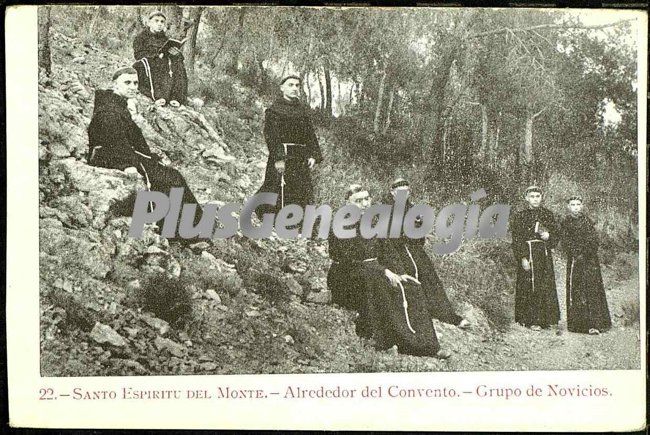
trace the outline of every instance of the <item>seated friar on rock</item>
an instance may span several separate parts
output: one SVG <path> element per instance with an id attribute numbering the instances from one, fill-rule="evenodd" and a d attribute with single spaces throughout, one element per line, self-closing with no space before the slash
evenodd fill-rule
<path id="1" fill-rule="evenodd" d="M 188 84 L 187 75 L 184 63 L 184 59 L 181 49 L 184 42 L 169 38 L 165 31 L 167 24 L 166 16 L 160 11 L 154 11 L 148 17 L 147 26 L 133 41 L 134 56 L 137 61 L 132 65 L 138 71 L 139 83 L 139 91 L 150 98 L 158 105 L 163 106 L 168 104 L 174 108 L 186 103 Z"/>
<path id="2" fill-rule="evenodd" d="M 410 239 L 400 231 L 399 237 L 383 239 L 381 243 L 384 247 L 385 263 L 392 264 L 396 262 L 404 265 L 407 270 L 422 283 L 422 287 L 426 294 L 430 312 L 432 317 L 448 324 L 455 325 L 463 329 L 471 327 L 469 321 L 456 313 L 439 277 L 432 261 L 425 250 L 425 238 Z M 404 207 L 407 212 L 415 205 L 410 201 L 411 191 L 410 183 L 406 178 L 398 177 L 392 181 L 389 192 L 383 196 L 382 203 L 396 207 Z M 422 217 L 418 216 L 416 223 L 417 227 L 422 225 Z M 401 200 L 404 204 L 396 204 Z"/>
<path id="3" fill-rule="evenodd" d="M 95 102 L 93 115 L 88 129 L 89 145 L 88 163 L 95 166 L 121 170 L 136 177 L 140 174 L 144 179 L 149 190 L 169 194 L 172 188 L 183 188 L 181 204 L 195 204 L 195 223 L 201 218 L 202 210 L 184 178 L 179 171 L 163 164 L 160 157 L 151 151 L 141 130 L 133 119 L 138 117 L 134 99 L 138 92 L 138 76 L 136 70 L 130 67 L 118 69 L 113 75 L 111 89 L 100 89 L 95 92 Z M 127 215 L 132 212 L 132 201 L 130 210 L 124 210 Z"/>

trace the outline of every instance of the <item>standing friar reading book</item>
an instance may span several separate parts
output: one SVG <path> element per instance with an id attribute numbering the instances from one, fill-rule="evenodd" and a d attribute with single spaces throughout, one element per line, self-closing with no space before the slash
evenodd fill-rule
<path id="1" fill-rule="evenodd" d="M 177 107 L 185 103 L 187 98 L 187 75 L 183 61 L 184 59 L 181 49 L 187 38 L 182 40 L 171 39 L 165 34 L 166 16 L 158 10 L 149 15 L 147 26 L 134 40 L 133 44 L 134 54 L 136 61 L 133 66 L 138 71 L 139 85 L 139 91 L 154 100 L 156 104 L 162 106 L 168 104 L 173 107 Z"/>
<path id="2" fill-rule="evenodd" d="M 534 330 L 549 327 L 558 323 L 560 318 L 559 305 L 555 281 L 552 252 L 559 240 L 558 229 L 552 212 L 541 206 L 543 193 L 538 186 L 529 186 L 525 192 L 526 208 L 514 214 L 511 218 L 510 227 L 512 234 L 512 247 L 517 267 L 517 273 L 515 297 L 515 321 Z"/>

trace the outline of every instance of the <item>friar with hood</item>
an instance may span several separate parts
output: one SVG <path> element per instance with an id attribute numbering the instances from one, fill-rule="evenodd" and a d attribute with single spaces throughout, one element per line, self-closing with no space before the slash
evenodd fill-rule
<path id="1" fill-rule="evenodd" d="M 587 333 L 594 335 L 609 330 L 611 326 L 611 320 L 598 257 L 599 240 L 593 221 L 583 213 L 583 199 L 579 196 L 571 196 L 567 202 L 569 213 L 562 222 L 562 247 L 567 256 L 566 283 L 567 329 L 572 332 Z"/>
<path id="2" fill-rule="evenodd" d="M 172 187 L 184 188 L 182 204 L 197 204 L 197 201 L 180 172 L 163 164 L 159 156 L 151 151 L 139 127 L 133 119 L 142 116 L 137 114 L 133 98 L 138 94 L 138 75 L 134 68 L 126 67 L 116 71 L 112 76 L 112 89 L 100 89 L 95 92 L 95 102 L 93 115 L 88 129 L 89 145 L 88 163 L 95 166 L 122 170 L 130 174 L 143 176 L 149 189 L 169 195 Z M 195 222 L 199 221 L 202 209 L 196 206 Z"/>
<path id="3" fill-rule="evenodd" d="M 315 166 L 322 161 L 322 155 L 311 119 L 308 106 L 300 101 L 300 89 L 301 81 L 298 76 L 291 75 L 286 77 L 281 81 L 280 88 L 281 94 L 265 112 L 264 135 L 269 153 L 265 173 L 264 181 L 258 192 L 276 193 L 278 197 L 275 207 L 262 206 L 256 210 L 260 213 L 275 212 L 285 205 L 292 204 L 297 204 L 303 207 L 313 202 L 313 187 L 311 173 Z"/>
<path id="4" fill-rule="evenodd" d="M 139 82 L 139 91 L 153 100 L 158 105 L 170 104 L 174 108 L 186 103 L 188 83 L 183 54 L 179 48 L 174 46 L 164 48 L 169 38 L 165 32 L 166 18 L 162 12 L 154 11 L 148 16 L 147 28 L 137 35 L 133 42 L 134 57 L 136 61 L 133 65 L 138 72 Z"/>
<path id="5" fill-rule="evenodd" d="M 345 230 L 355 230 L 355 236 L 350 238 L 340 238 L 332 232 L 329 238 L 329 254 L 332 260 L 332 265 L 327 276 L 327 283 L 332 295 L 332 302 L 340 306 L 356 311 L 358 315 L 355 321 L 356 331 L 359 336 L 373 339 L 376 349 L 385 350 L 395 346 L 399 353 L 421 356 L 432 356 L 445 359 L 451 356 L 449 352 L 441 349 L 430 313 L 426 295 L 420 283 L 411 274 L 411 270 L 399 261 L 392 261 L 386 265 L 378 249 L 379 239 L 365 239 L 360 233 L 360 220 L 348 226 Z M 347 191 L 346 200 L 360 209 L 362 216 L 371 204 L 370 193 L 359 184 L 353 184 Z"/>
<path id="6" fill-rule="evenodd" d="M 515 321 L 534 330 L 549 327 L 558 323 L 560 318 L 559 306 L 554 271 L 552 250 L 556 247 L 560 238 L 559 227 L 552 212 L 541 205 L 542 199 L 542 190 L 536 186 L 529 186 L 525 192 L 526 207 L 511 216 L 510 223 L 510 228 L 512 235 L 512 247 L 517 269 L 515 297 Z"/>
<path id="7" fill-rule="evenodd" d="M 411 239 L 401 232 L 399 237 L 385 239 L 381 241 L 382 249 L 382 261 L 390 266 L 394 262 L 403 264 L 420 283 L 425 294 L 431 317 L 446 323 L 463 328 L 471 327 L 469 321 L 456 313 L 446 293 L 432 261 L 425 251 L 425 238 L 417 238 Z M 401 194 L 404 198 L 404 216 L 413 206 L 410 197 L 411 190 L 409 181 L 399 176 L 390 184 L 390 191 L 382 199 L 383 204 L 391 205 L 395 209 L 396 201 Z M 416 222 L 417 226 L 421 225 L 421 218 Z M 391 216 L 391 228 L 394 216 Z"/>

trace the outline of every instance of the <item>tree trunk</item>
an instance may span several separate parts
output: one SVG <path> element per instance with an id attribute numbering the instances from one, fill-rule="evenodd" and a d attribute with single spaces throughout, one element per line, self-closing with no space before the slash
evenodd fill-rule
<path id="1" fill-rule="evenodd" d="M 144 29 L 146 25 L 143 20 L 143 10 L 142 6 L 138 6 L 134 9 L 134 13 L 135 17 L 128 31 L 128 35 L 134 36 Z"/>
<path id="2" fill-rule="evenodd" d="M 192 7 L 189 11 L 189 18 L 191 25 L 186 36 L 189 38 L 184 45 L 183 48 L 184 61 L 188 76 L 191 81 L 194 78 L 195 72 L 194 68 L 195 60 L 197 36 L 204 7 Z"/>
<path id="3" fill-rule="evenodd" d="M 529 109 L 526 112 L 526 118 L 524 128 L 524 140 L 519 150 L 520 174 L 524 174 L 527 182 L 539 182 L 544 174 L 543 175 L 544 169 L 538 165 L 534 165 L 533 131 L 534 121 L 545 109 L 543 109 L 536 113 Z"/>
<path id="4" fill-rule="evenodd" d="M 374 119 L 373 124 L 373 131 L 375 135 L 378 135 L 380 131 L 380 120 L 381 110 L 383 103 L 383 98 L 385 89 L 385 85 L 387 74 L 385 70 L 384 71 L 380 81 L 376 106 Z"/>
<path id="5" fill-rule="evenodd" d="M 444 118 L 450 114 L 445 112 L 445 98 L 447 85 L 454 62 L 461 52 L 461 48 L 467 29 L 478 19 L 479 14 L 471 12 L 466 14 L 461 14 L 458 22 L 451 33 L 446 35 L 439 45 L 443 50 L 439 59 L 436 64 L 429 94 L 428 101 L 433 105 L 430 117 L 430 128 L 428 134 L 421 135 L 428 129 L 420 127 L 421 141 L 424 147 L 426 143 L 431 143 L 427 161 L 432 173 L 444 175 L 441 165 L 442 149 L 442 132 L 444 124 Z"/>
<path id="6" fill-rule="evenodd" d="M 391 122 L 391 115 L 394 102 L 395 94 L 395 90 L 391 88 L 388 106 L 387 110 L 386 119 L 383 130 L 382 129 L 382 134 L 386 134 L 390 126 Z"/>
<path id="7" fill-rule="evenodd" d="M 528 115 L 525 122 L 525 134 L 523 146 L 522 151 L 522 155 L 524 164 L 529 165 L 533 162 L 533 120 L 532 116 Z"/>
<path id="8" fill-rule="evenodd" d="M 171 37 L 175 38 L 184 37 L 183 24 L 182 26 L 183 18 L 183 12 L 180 6 L 176 5 L 165 5 L 162 10 L 165 15 L 168 29 L 168 33 Z"/>
<path id="9" fill-rule="evenodd" d="M 50 39 L 49 35 L 51 22 L 51 6 L 39 6 L 38 23 L 38 63 L 39 67 L 44 69 L 47 74 L 51 75 L 51 60 Z"/>
<path id="10" fill-rule="evenodd" d="M 531 165 L 534 159 L 533 148 L 533 128 L 534 120 L 545 110 L 545 108 L 540 111 L 536 113 L 529 109 L 526 112 L 526 116 L 524 136 L 524 141 L 523 145 L 521 149 L 521 156 L 523 161 L 525 165 Z"/>
<path id="11" fill-rule="evenodd" d="M 442 162 L 446 162 L 449 158 L 448 153 L 448 140 L 451 121 L 450 117 L 446 118 L 444 123 L 442 137 Z"/>
<path id="12" fill-rule="evenodd" d="M 229 47 L 229 58 L 225 68 L 225 72 L 232 75 L 238 74 L 239 69 L 239 65 L 242 43 L 243 45 L 244 24 L 245 20 L 246 8 L 240 6 L 237 22 L 238 20 L 237 28 L 233 37 L 229 39 L 231 43 Z"/>
<path id="13" fill-rule="evenodd" d="M 320 99 L 320 110 L 323 115 L 325 112 L 325 92 L 323 83 L 321 79 L 320 74 L 318 74 L 318 79 L 319 89 L 320 95 L 319 93 Z"/>
<path id="14" fill-rule="evenodd" d="M 499 111 L 496 118 L 495 123 L 495 133 L 494 140 L 491 147 L 490 155 L 490 159 L 494 166 L 497 166 L 498 161 L 499 146 L 500 130 L 502 119 L 501 115 L 503 114 Z"/>
<path id="15" fill-rule="evenodd" d="M 301 90 L 305 95 L 309 95 L 305 90 L 306 86 L 308 89 L 308 73 L 303 69 L 302 75 L 301 78 Z M 310 96 L 308 102 L 307 100 L 307 105 L 310 105 L 311 100 Z"/>
<path id="16" fill-rule="evenodd" d="M 345 114 L 346 108 L 345 109 L 345 104 L 342 100 L 341 95 L 341 84 L 340 80 L 337 80 L 337 93 L 335 101 L 337 101 L 337 105 L 339 112 L 339 114 Z"/>
<path id="17" fill-rule="evenodd" d="M 332 91 L 332 87 L 331 72 L 328 64 L 324 68 L 326 98 L 325 115 L 329 118 L 333 117 Z"/>
<path id="18" fill-rule="evenodd" d="M 424 144 L 428 142 L 431 143 L 429 154 L 428 162 L 435 170 L 440 168 L 442 161 L 442 141 L 443 131 L 446 88 L 448 83 L 452 66 L 457 54 L 458 42 L 453 42 L 448 45 L 447 49 L 443 54 L 435 71 L 428 98 L 432 105 L 428 133 L 428 141 L 426 135 L 422 143 Z"/>
<path id="19" fill-rule="evenodd" d="M 489 124 L 488 109 L 485 104 L 481 104 L 481 146 L 478 154 L 480 159 L 485 159 L 488 155 L 488 138 Z"/>
<path id="20" fill-rule="evenodd" d="M 307 89 L 308 105 L 311 106 L 312 98 L 312 90 L 309 78 L 310 78 L 309 70 L 307 69 L 305 73 L 305 79 L 304 83 L 306 84 Z"/>
<path id="21" fill-rule="evenodd" d="M 90 38 L 90 36 L 94 35 L 97 22 L 104 13 L 105 11 L 105 6 L 97 6 L 94 15 L 93 13 L 93 18 L 91 19 L 90 24 L 87 31 L 87 34 Z"/>

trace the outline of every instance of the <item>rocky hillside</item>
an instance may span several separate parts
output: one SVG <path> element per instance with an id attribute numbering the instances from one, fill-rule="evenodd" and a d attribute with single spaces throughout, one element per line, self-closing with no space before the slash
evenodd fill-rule
<path id="1" fill-rule="evenodd" d="M 130 220 L 115 206 L 144 183 L 119 171 L 92 167 L 86 164 L 87 129 L 93 109 L 93 91 L 106 86 L 111 72 L 130 61 L 53 31 L 53 74 L 39 78 L 40 260 L 41 309 L 41 370 L 43 376 L 250 373 L 276 373 L 451 370 L 515 367 L 515 359 L 508 361 L 504 349 L 512 346 L 482 311 L 468 302 L 473 286 L 450 274 L 452 298 L 474 327 L 469 332 L 436 322 L 442 344 L 456 355 L 446 361 L 377 352 L 354 334 L 353 314 L 327 304 L 329 300 L 325 280 L 328 264 L 326 243 L 315 240 L 280 241 L 276 239 L 253 240 L 237 236 L 227 240 L 203 241 L 187 247 L 170 244 L 147 227 L 141 240 L 127 236 Z M 267 153 L 260 133 L 263 105 L 254 92 L 235 83 L 235 105 L 239 110 L 193 99 L 188 106 L 176 109 L 154 107 L 143 98 L 138 101 L 144 119 L 139 123 L 151 147 L 185 176 L 200 202 L 241 202 L 261 185 Z M 474 264 L 480 264 L 497 277 L 504 277 L 497 264 L 473 258 Z M 514 331 L 518 345 L 529 341 L 527 329 Z M 326 157 L 337 151 L 326 138 L 321 138 Z M 448 260 L 452 270 L 464 270 L 461 257 Z M 333 173 L 331 167 L 324 167 L 320 175 Z M 503 278 L 504 295 L 511 285 Z"/>

